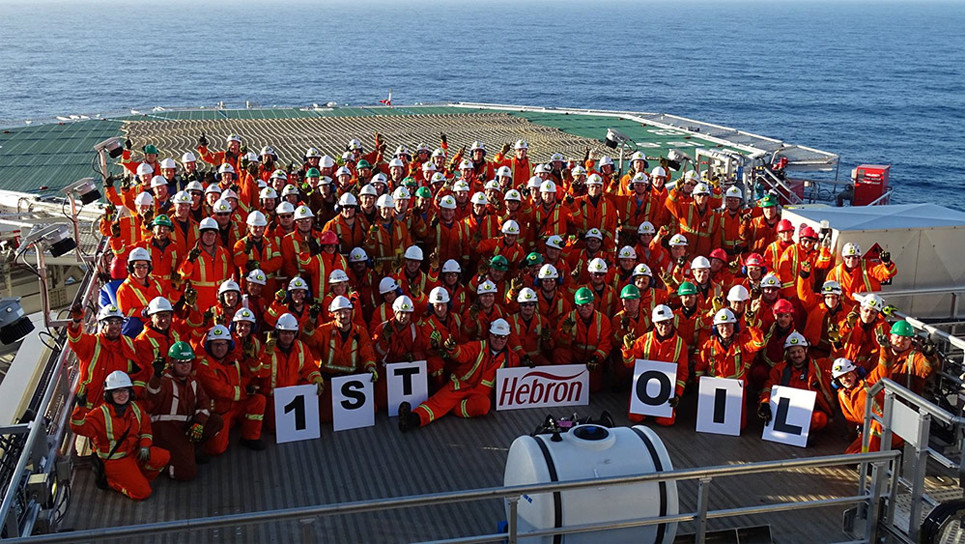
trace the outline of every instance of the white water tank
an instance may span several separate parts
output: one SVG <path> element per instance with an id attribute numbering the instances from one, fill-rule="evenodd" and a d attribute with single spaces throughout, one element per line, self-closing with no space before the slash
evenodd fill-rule
<path id="1" fill-rule="evenodd" d="M 591 424 L 576 426 L 568 432 L 559 434 L 559 441 L 553 441 L 553 435 L 520 436 L 511 444 L 504 475 L 504 486 L 510 486 L 598 478 L 602 479 L 674 470 L 667 451 L 657 434 L 644 425 L 611 428 Z M 624 521 L 679 513 L 676 482 L 659 482 L 609 486 L 523 496 L 518 502 L 518 529 L 520 533 L 537 530 L 611 521 Z M 596 543 L 671 544 L 675 538 L 676 523 L 664 524 L 589 533 L 580 533 L 554 537 L 520 539 L 520 542 L 555 544 Z M 509 515 L 508 501 L 505 509 Z"/>

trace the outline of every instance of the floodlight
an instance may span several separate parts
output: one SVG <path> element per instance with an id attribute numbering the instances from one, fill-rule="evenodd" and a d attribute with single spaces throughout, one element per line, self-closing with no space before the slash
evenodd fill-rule
<path id="1" fill-rule="evenodd" d="M 111 158 L 118 158 L 123 152 L 123 140 L 119 137 L 112 137 L 95 145 L 93 149 L 96 152 L 106 151 Z"/>
<path id="2" fill-rule="evenodd" d="M 615 149 L 619 144 L 633 143 L 627 136 L 615 129 L 608 128 L 604 143 L 608 148 Z"/>
<path id="3" fill-rule="evenodd" d="M 21 339 L 35 329 L 34 325 L 29 318 L 25 316 L 20 302 L 21 297 L 7 297 L 0 300 L 0 343 L 9 344 L 17 341 Z"/>
<path id="4" fill-rule="evenodd" d="M 102 196 L 98 189 L 94 178 L 88 177 L 77 181 L 64 188 L 63 192 L 69 195 L 73 193 L 78 195 L 83 205 L 88 204 L 97 200 Z"/>

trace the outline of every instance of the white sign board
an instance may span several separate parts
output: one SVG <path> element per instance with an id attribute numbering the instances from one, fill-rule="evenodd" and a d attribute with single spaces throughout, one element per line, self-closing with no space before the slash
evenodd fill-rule
<path id="1" fill-rule="evenodd" d="M 743 391 L 744 385 L 741 380 L 702 376 L 699 381 L 699 387 L 696 431 L 708 433 L 740 436 L 741 415 L 743 407 Z"/>
<path id="2" fill-rule="evenodd" d="M 398 405 L 404 401 L 409 402 L 413 408 L 428 399 L 428 384 L 427 361 L 418 361 L 386 364 L 386 369 L 388 413 L 390 417 L 398 416 Z"/>
<path id="3" fill-rule="evenodd" d="M 276 443 L 282 443 L 305 440 L 316 439 L 320 437 L 319 404 L 316 385 L 310 384 L 278 388 L 274 392 L 274 409 L 276 437 Z"/>
<path id="4" fill-rule="evenodd" d="M 496 389 L 497 410 L 589 405 L 589 375 L 585 365 L 560 365 L 558 366 L 542 366 L 534 368 L 502 368 L 497 370 Z"/>
<path id="5" fill-rule="evenodd" d="M 762 438 L 764 440 L 801 447 L 806 447 L 811 422 L 811 418 L 816 399 L 816 392 L 787 386 L 773 386 L 770 394 L 771 420 L 764 428 Z"/>
<path id="6" fill-rule="evenodd" d="M 630 401 L 630 413 L 648 416 L 667 418 L 672 417 L 673 409 L 668 402 L 675 394 L 677 363 L 672 363 L 640 359 L 636 359 Z"/>
<path id="7" fill-rule="evenodd" d="M 331 379 L 332 394 L 333 430 L 339 431 L 371 426 L 375 425 L 375 409 L 374 390 L 371 373 L 363 373 L 349 376 L 335 377 Z"/>

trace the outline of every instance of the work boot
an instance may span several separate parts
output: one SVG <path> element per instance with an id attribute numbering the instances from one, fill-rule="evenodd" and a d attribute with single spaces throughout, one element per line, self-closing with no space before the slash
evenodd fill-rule
<path id="1" fill-rule="evenodd" d="M 265 449 L 265 442 L 261 439 L 246 439 L 242 438 L 240 442 L 242 446 L 255 451 L 260 451 Z"/>
<path id="2" fill-rule="evenodd" d="M 398 415 L 399 419 L 398 423 L 400 431 L 404 433 L 409 430 L 417 428 L 421 425 L 421 421 L 418 415 L 412 412 L 410 402 L 403 402 L 399 404 Z"/>

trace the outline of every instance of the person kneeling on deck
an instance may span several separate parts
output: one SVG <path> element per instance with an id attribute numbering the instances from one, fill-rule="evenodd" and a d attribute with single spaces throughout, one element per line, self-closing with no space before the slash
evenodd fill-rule
<path id="1" fill-rule="evenodd" d="M 147 413 L 133 401 L 133 385 L 129 376 L 122 371 L 117 370 L 108 375 L 104 383 L 104 402 L 89 411 L 86 407 L 86 400 L 82 393 L 75 397 L 76 407 L 71 416 L 70 426 L 73 432 L 91 439 L 96 459 L 92 462 L 99 466 L 103 476 L 97 476 L 97 485 L 103 489 L 111 488 L 135 500 L 147 499 L 152 493 L 150 483 L 168 463 L 170 455 L 167 450 L 152 446 L 151 424 Z"/>
<path id="2" fill-rule="evenodd" d="M 808 355 L 808 343 L 803 335 L 795 331 L 788 336 L 784 343 L 785 359 L 776 364 L 771 370 L 760 396 L 758 415 L 765 425 L 769 424 L 773 416 L 770 403 L 769 403 L 773 386 L 786 386 L 817 392 L 816 401 L 811 417 L 810 432 L 822 431 L 831 421 L 833 416 L 833 394 L 827 378 L 829 362 L 827 359 L 816 359 Z"/>
<path id="3" fill-rule="evenodd" d="M 878 421 L 872 421 L 870 429 L 869 445 L 866 451 L 863 447 L 863 436 L 864 420 L 869 387 L 884 377 L 882 367 L 878 367 L 863 377 L 864 370 L 854 364 L 851 360 L 842 357 L 834 360 L 831 371 L 832 381 L 837 384 L 839 402 L 842 413 L 846 421 L 857 426 L 858 436 L 844 452 L 848 454 L 879 451 L 881 447 L 882 426 Z M 872 405 L 871 409 L 873 413 L 881 417 L 885 390 L 881 390 L 878 394 L 871 399 Z M 904 441 L 896 435 L 892 435 L 892 448 L 898 449 Z"/>
<path id="4" fill-rule="evenodd" d="M 402 432 L 428 424 L 451 411 L 464 418 L 483 416 L 489 413 L 492 406 L 491 394 L 495 384 L 496 372 L 499 368 L 509 368 L 519 366 L 518 356 L 510 350 L 508 342 L 511 331 L 509 324 L 505 319 L 499 318 L 490 323 L 488 339 L 458 344 L 453 337 L 448 338 L 442 346 L 446 356 L 453 359 L 458 365 L 446 386 L 413 410 L 407 401 L 399 405 L 399 427 Z"/>
<path id="5" fill-rule="evenodd" d="M 195 444 L 202 444 L 214 437 L 224 427 L 220 415 L 209 413 L 210 400 L 200 383 L 191 373 L 195 355 L 190 345 L 182 340 L 174 343 L 168 351 L 167 359 L 160 353 L 152 365 L 154 373 L 148 383 L 146 404 L 158 445 L 170 452 L 170 462 L 167 472 L 172 479 L 185 481 L 194 479 L 197 474 L 197 458 L 201 452 L 195 448 Z"/>

